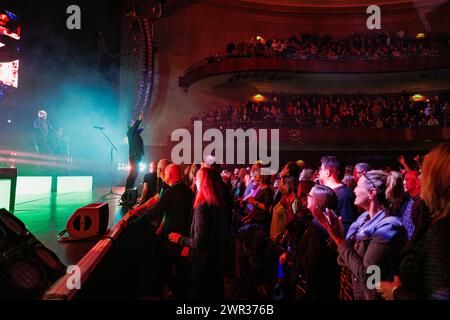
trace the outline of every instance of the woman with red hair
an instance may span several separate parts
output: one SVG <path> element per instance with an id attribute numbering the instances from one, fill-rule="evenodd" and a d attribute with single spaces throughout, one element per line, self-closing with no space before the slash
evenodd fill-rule
<path id="1" fill-rule="evenodd" d="M 224 277 L 225 255 L 229 239 L 227 218 L 227 211 L 221 186 L 220 177 L 215 170 L 211 168 L 203 167 L 198 172 L 196 177 L 197 195 L 194 204 L 194 213 L 189 238 L 175 233 L 169 234 L 169 240 L 180 245 L 185 247 L 184 254 L 190 254 L 188 259 L 191 264 L 192 272 L 192 299 L 221 300 L 224 296 Z"/>

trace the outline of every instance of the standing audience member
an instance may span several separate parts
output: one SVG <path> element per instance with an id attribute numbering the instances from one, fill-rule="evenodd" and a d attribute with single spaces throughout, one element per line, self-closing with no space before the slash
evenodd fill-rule
<path id="1" fill-rule="evenodd" d="M 232 191 L 232 194 L 235 201 L 236 201 L 243 198 L 246 187 L 246 184 L 245 177 L 247 173 L 246 169 L 244 168 L 240 168 L 237 175 L 237 180 L 235 186 Z"/>
<path id="2" fill-rule="evenodd" d="M 436 147 L 424 158 L 421 182 L 421 191 L 420 195 L 427 205 L 431 213 L 431 225 L 405 257 L 400 266 L 399 276 L 396 276 L 394 282 L 382 282 L 380 292 L 384 299 L 388 300 L 395 299 L 402 300 L 406 299 L 433 300 L 450 300 L 450 198 L 450 144 L 441 144 Z"/>
<path id="3" fill-rule="evenodd" d="M 412 170 L 407 172 L 404 179 L 404 187 L 405 191 L 410 196 L 406 203 L 405 209 L 401 217 L 402 223 L 407 232 L 408 240 L 412 240 L 417 234 L 421 234 L 428 226 L 429 220 L 429 212 L 424 201 L 420 196 L 421 187 L 420 178 L 420 172 Z"/>
<path id="4" fill-rule="evenodd" d="M 290 176 L 286 176 L 280 179 L 279 190 L 282 195 L 280 200 L 273 206 L 271 223 L 270 230 L 270 237 L 274 242 L 278 243 L 281 238 L 286 232 L 286 225 L 292 221 L 297 213 L 299 209 L 299 204 L 298 200 L 296 196 L 294 184 L 294 178 Z"/>
<path id="5" fill-rule="evenodd" d="M 355 219 L 356 217 L 356 211 L 354 206 L 355 196 L 352 190 L 349 188 L 339 180 L 340 168 L 340 162 L 335 156 L 324 156 L 321 160 L 322 165 L 320 166 L 319 177 L 320 184 L 324 185 L 334 190 L 338 200 L 337 215 L 343 218 L 342 219 L 345 233 L 347 233 L 348 229 Z"/>
<path id="6" fill-rule="evenodd" d="M 304 299 L 321 300 L 337 300 L 339 297 L 339 279 L 340 269 L 336 263 L 337 255 L 335 248 L 330 246 L 329 235 L 325 229 L 320 224 L 317 219 L 321 217 L 323 211 L 327 208 L 332 209 L 337 209 L 337 198 L 333 190 L 325 186 L 317 185 L 310 192 L 308 199 L 308 208 L 311 212 L 314 218 L 309 224 L 300 243 L 297 261 L 304 277 Z"/>
<path id="7" fill-rule="evenodd" d="M 252 196 L 253 196 L 255 188 L 256 189 L 257 189 L 256 182 L 255 183 L 256 177 L 260 172 L 261 170 L 261 164 L 260 162 L 256 162 L 256 163 L 252 165 L 248 182 L 244 193 L 243 200 L 245 200 Z M 247 213 L 251 212 L 253 210 L 253 206 L 251 204 L 247 204 L 245 209 L 243 210 Z"/>
<path id="8" fill-rule="evenodd" d="M 149 222 L 155 220 L 163 220 L 162 225 L 161 238 L 166 240 L 161 242 L 158 265 L 159 269 L 156 288 L 160 295 L 167 283 L 177 298 L 185 298 L 187 294 L 187 289 L 183 279 L 184 265 L 184 260 L 181 255 L 182 248 L 168 240 L 169 233 L 176 233 L 187 236 L 192 213 L 193 195 L 192 191 L 183 183 L 181 169 L 178 165 L 170 164 L 165 171 L 165 181 L 169 187 L 162 195 L 159 201 L 152 207 L 146 210 L 142 218 L 146 218 Z"/>
<path id="9" fill-rule="evenodd" d="M 301 172 L 299 177 L 299 181 L 311 181 L 313 180 L 313 176 L 314 170 L 310 168 L 304 168 Z"/>
<path id="10" fill-rule="evenodd" d="M 300 184 L 303 204 L 293 219 L 286 227 L 286 231 L 279 242 L 285 248 L 285 252 L 279 257 L 278 274 L 278 282 L 274 289 L 276 294 L 281 299 L 279 291 L 281 287 L 283 292 L 282 298 L 291 299 L 295 297 L 295 289 L 298 283 L 300 272 L 300 267 L 296 258 L 299 254 L 301 241 L 310 222 L 313 218 L 310 211 L 307 207 L 308 203 L 309 194 L 314 185 L 313 181 L 301 181 Z"/>
<path id="11" fill-rule="evenodd" d="M 387 173 L 383 171 L 370 171 L 361 177 L 355 190 L 356 198 L 354 204 L 367 210 L 351 225 L 346 237 L 342 221 L 342 217 L 338 217 L 333 211 L 328 209 L 318 220 L 328 232 L 338 248 L 338 263 L 350 269 L 352 274 L 352 283 L 354 298 L 358 300 L 374 300 L 379 297 L 376 290 L 371 288 L 367 285 L 371 274 L 370 269 L 373 265 L 379 268 L 381 280 L 385 281 L 392 278 L 398 271 L 400 253 L 406 241 L 406 233 L 399 218 L 390 214 L 397 209 L 395 205 L 399 202 L 393 195 L 398 195 L 403 189 L 401 174 L 395 172 Z"/>
<path id="12" fill-rule="evenodd" d="M 144 204 L 146 202 L 156 194 L 157 190 L 157 179 L 158 179 L 156 170 L 156 166 L 157 166 L 155 161 L 152 161 L 149 166 L 149 173 L 147 173 L 144 177 L 144 184 L 142 193 L 140 201 L 140 205 Z"/>
<path id="13" fill-rule="evenodd" d="M 190 184 L 188 185 L 191 189 L 195 196 L 197 188 L 196 187 L 196 175 L 199 170 L 200 170 L 201 166 L 202 165 L 196 164 L 192 164 L 191 169 L 190 167 L 189 178 Z"/>
<path id="14" fill-rule="evenodd" d="M 192 299 L 214 300 L 222 300 L 224 296 L 224 287 L 225 253 L 229 244 L 229 239 L 227 227 L 227 209 L 223 197 L 221 185 L 218 175 L 210 168 L 204 167 L 198 171 L 196 180 L 197 188 L 197 194 L 194 205 L 194 212 L 189 237 L 176 233 L 169 234 L 170 241 L 184 247 L 182 254 L 184 255 L 189 254 L 188 260 L 191 265 L 192 287 L 192 291 L 191 295 Z"/>
<path id="15" fill-rule="evenodd" d="M 156 187 L 156 194 L 141 205 L 140 206 L 129 211 L 128 214 L 131 217 L 138 215 L 155 205 L 159 200 L 162 196 L 165 190 L 169 188 L 168 184 L 165 181 L 165 169 L 172 163 L 166 159 L 161 159 L 158 163 L 156 172 L 157 176 Z M 158 224 L 162 222 L 159 220 Z"/>
<path id="16" fill-rule="evenodd" d="M 256 178 L 256 182 L 259 188 L 255 196 L 248 198 L 248 203 L 252 205 L 253 209 L 249 214 L 242 219 L 243 224 L 254 223 L 261 225 L 267 233 L 269 232 L 270 222 L 270 215 L 269 210 L 272 205 L 273 201 L 273 192 L 270 186 L 271 176 L 267 175 L 262 175 L 261 172 L 258 172 Z"/>
<path id="17" fill-rule="evenodd" d="M 355 189 L 356 185 L 356 181 L 353 175 L 353 171 L 354 171 L 352 166 L 347 166 L 345 169 L 345 174 L 343 179 L 342 182 L 353 191 Z"/>

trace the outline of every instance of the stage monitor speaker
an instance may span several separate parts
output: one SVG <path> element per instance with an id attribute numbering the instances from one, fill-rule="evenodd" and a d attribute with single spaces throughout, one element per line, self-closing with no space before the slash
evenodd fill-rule
<path id="1" fill-rule="evenodd" d="M 41 298 L 44 292 L 57 280 L 66 273 L 66 267 L 54 253 L 46 247 L 38 240 L 34 236 L 26 227 L 22 221 L 4 209 L 0 209 L 0 300 L 7 299 L 37 299 Z"/>
<path id="2" fill-rule="evenodd" d="M 67 223 L 66 229 L 59 234 L 58 239 L 60 241 L 70 241 L 86 239 L 105 234 L 108 228 L 109 218 L 109 208 L 108 203 L 93 203 L 76 210 L 74 214 L 69 219 Z M 70 237 L 64 237 L 64 233 L 68 233 Z"/>

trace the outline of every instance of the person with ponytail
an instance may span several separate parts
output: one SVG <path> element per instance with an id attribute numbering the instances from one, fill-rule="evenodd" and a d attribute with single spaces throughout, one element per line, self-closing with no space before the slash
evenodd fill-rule
<path id="1" fill-rule="evenodd" d="M 169 234 L 169 240 L 184 247 L 182 255 L 187 255 L 191 264 L 192 280 L 192 288 L 191 297 L 195 300 L 199 299 L 208 300 L 222 300 L 224 295 L 224 281 L 225 253 L 228 246 L 229 236 L 228 232 L 227 213 L 227 209 L 222 192 L 220 177 L 213 168 L 203 167 L 197 173 L 196 177 L 197 193 L 194 205 L 194 213 L 191 225 L 190 236 L 186 237 L 176 233 Z"/>
<path id="2" fill-rule="evenodd" d="M 402 176 L 397 172 L 386 173 L 380 169 L 368 172 L 361 176 L 354 191 L 356 196 L 355 205 L 366 210 L 350 227 L 346 237 L 344 235 L 344 228 L 341 217 L 337 216 L 333 211 L 327 208 L 323 214 L 316 217 L 319 222 L 328 232 L 338 249 L 338 264 L 351 269 L 354 300 L 375 300 L 379 298 L 376 288 L 376 280 L 392 280 L 398 269 L 398 260 L 401 251 L 406 241 L 406 233 L 399 217 L 394 215 L 400 204 L 403 191 Z"/>

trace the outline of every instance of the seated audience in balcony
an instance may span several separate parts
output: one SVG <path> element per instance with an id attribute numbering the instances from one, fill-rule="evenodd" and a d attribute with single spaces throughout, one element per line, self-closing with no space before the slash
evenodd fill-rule
<path id="1" fill-rule="evenodd" d="M 444 55 L 449 53 L 449 35 L 445 33 L 426 33 L 424 39 L 402 31 L 394 33 L 383 32 L 349 36 L 340 38 L 336 37 L 302 34 L 298 37 L 292 36 L 288 39 L 277 37 L 266 39 L 260 36 L 254 37 L 247 41 L 241 41 L 236 46 L 233 42 L 227 43 L 224 54 L 211 55 L 206 59 L 208 63 L 218 62 L 225 58 L 273 57 L 304 60 L 361 61 L 417 58 Z"/>
<path id="2" fill-rule="evenodd" d="M 403 92 L 396 94 L 363 95 L 359 94 L 347 95 L 337 95 L 333 94 L 320 96 L 311 94 L 299 95 L 287 93 L 273 93 L 267 95 L 267 101 L 261 102 L 250 101 L 239 103 L 231 103 L 227 105 L 217 107 L 216 110 L 207 112 L 202 115 L 192 117 L 192 121 L 202 120 L 207 127 L 217 127 L 236 128 L 281 128 L 350 129 L 411 128 L 432 127 L 444 127 L 448 125 L 450 113 L 449 107 L 450 93 L 445 91 L 434 97 L 427 98 L 428 102 L 420 101 L 415 102 L 410 99 L 411 95 Z"/>

